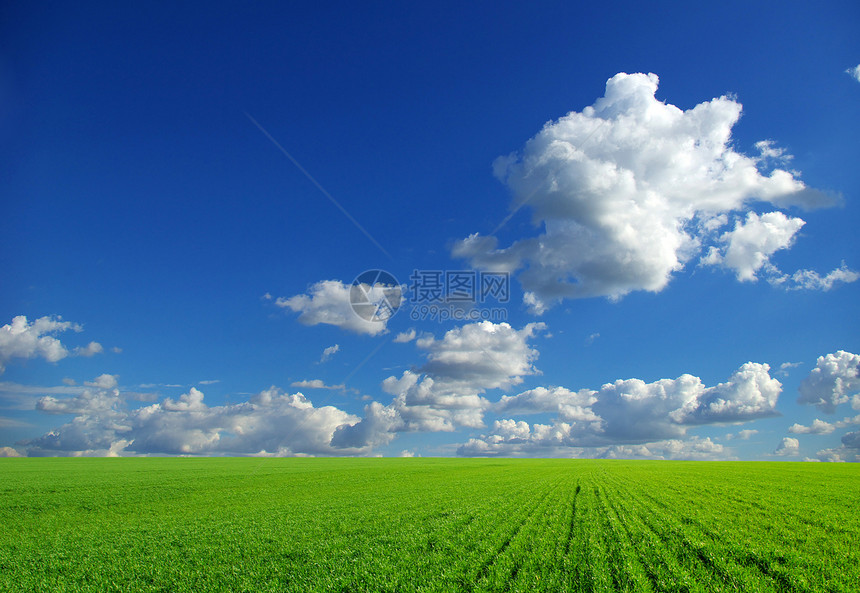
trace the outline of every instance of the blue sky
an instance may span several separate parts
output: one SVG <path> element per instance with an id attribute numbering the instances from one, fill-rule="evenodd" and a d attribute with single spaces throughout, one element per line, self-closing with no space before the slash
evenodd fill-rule
<path id="1" fill-rule="evenodd" d="M 724 4 L 718 6 L 461 3 L 393 6 L 202 5 L 130 7 L 100 2 L 69 6 L 30 2 L 6 4 L 0 32 L 0 149 L 3 232 L 0 307 L 0 451 L 7 455 L 132 454 L 492 455 L 857 460 L 860 437 L 858 278 L 860 79 L 860 10 L 853 2 Z M 499 314 L 489 322 L 418 319 L 410 291 L 388 321 L 363 321 L 349 308 L 349 286 L 360 273 L 385 269 L 407 289 L 414 270 L 509 272 L 510 302 L 474 303 L 473 311 Z"/>

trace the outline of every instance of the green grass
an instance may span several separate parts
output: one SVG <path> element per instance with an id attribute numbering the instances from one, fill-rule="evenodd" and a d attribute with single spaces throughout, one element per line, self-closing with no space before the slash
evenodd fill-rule
<path id="1" fill-rule="evenodd" d="M 850 464 L 750 463 L 545 460 L 381 459 L 252 459 L 129 458 L 123 459 L 0 459 L 0 591 L 754 591 L 858 591 L 860 583 L 860 467 Z"/>

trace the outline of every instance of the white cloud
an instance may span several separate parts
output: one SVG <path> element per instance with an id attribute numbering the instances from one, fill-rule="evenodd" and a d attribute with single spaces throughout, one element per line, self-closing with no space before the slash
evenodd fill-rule
<path id="1" fill-rule="evenodd" d="M 798 439 L 789 437 L 784 437 L 774 452 L 774 455 L 783 456 L 795 456 L 799 454 L 800 443 Z"/>
<path id="2" fill-rule="evenodd" d="M 724 460 L 730 457 L 724 446 L 714 442 L 709 438 L 694 437 L 687 440 L 674 439 L 649 443 L 645 445 L 618 445 L 610 447 L 603 452 L 599 457 L 611 459 L 661 459 L 684 460 Z"/>
<path id="3" fill-rule="evenodd" d="M 860 65 L 859 65 L 852 68 L 847 69 L 845 72 L 847 73 L 859 82 L 860 82 Z"/>
<path id="4" fill-rule="evenodd" d="M 860 355 L 840 350 L 835 353 L 831 353 L 818 358 L 816 366 L 802 382 L 799 387 L 800 396 L 797 402 L 814 405 L 826 413 L 834 413 L 837 406 L 851 401 L 853 409 L 860 409 Z"/>
<path id="5" fill-rule="evenodd" d="M 404 449 L 399 453 L 398 457 L 407 458 L 411 458 L 416 457 L 416 455 L 414 451 Z"/>
<path id="6" fill-rule="evenodd" d="M 311 380 L 304 380 L 291 383 L 291 387 L 310 389 L 323 389 L 340 390 L 345 389 L 345 384 L 328 385 L 319 379 L 313 379 Z"/>
<path id="7" fill-rule="evenodd" d="M 208 407 L 203 403 L 204 393 L 193 387 L 185 394 L 181 395 L 179 399 L 175 401 L 167 397 L 160 405 L 162 409 L 169 411 L 196 411 L 200 412 L 205 411 Z"/>
<path id="8" fill-rule="evenodd" d="M 636 448 L 616 448 L 620 446 L 647 446 L 647 456 L 674 458 L 667 443 L 681 442 L 688 443 L 687 432 L 691 427 L 704 424 L 736 423 L 776 415 L 776 403 L 781 390 L 780 382 L 770 377 L 768 364 L 749 363 L 742 365 L 726 382 L 707 388 L 698 377 L 686 374 L 674 379 L 663 379 L 649 383 L 636 379 L 620 380 L 606 384 L 598 390 L 581 389 L 575 392 L 562 387 L 530 389 L 514 396 L 503 396 L 492 408 L 494 412 L 502 414 L 555 414 L 550 424 L 529 424 L 511 418 L 495 422 L 491 432 L 479 438 L 473 438 L 460 449 L 467 455 L 496 454 L 539 455 L 559 452 L 566 448 L 572 451 L 584 448 L 615 447 L 612 451 L 630 453 Z M 747 438 L 758 431 L 749 430 L 740 432 L 739 438 Z M 720 446 L 709 452 L 716 455 L 725 453 Z M 652 443 L 663 443 L 661 453 L 652 447 Z"/>
<path id="9" fill-rule="evenodd" d="M 739 281 L 755 281 L 759 270 L 768 263 L 771 255 L 779 250 L 789 248 L 793 242 L 795 235 L 805 223 L 802 219 L 789 217 L 781 212 L 775 211 L 758 216 L 755 212 L 748 213 L 745 221 L 738 221 L 734 229 L 723 234 L 720 238 L 722 249 L 713 246 L 702 262 L 709 265 L 721 265 L 734 271 Z"/>
<path id="10" fill-rule="evenodd" d="M 421 370 L 425 373 L 448 386 L 453 387 L 462 385 L 466 390 L 489 389 L 520 384 L 523 376 L 533 374 L 535 370 L 532 364 L 539 352 L 529 346 L 528 340 L 546 327 L 543 323 L 530 323 L 520 330 L 515 330 L 507 323 L 494 324 L 488 320 L 449 330 L 440 341 L 431 335 L 420 338 L 416 341 L 418 348 L 428 351 L 428 358 Z"/>
<path id="11" fill-rule="evenodd" d="M 860 277 L 860 273 L 849 269 L 843 260 L 841 266 L 822 276 L 816 271 L 804 269 L 797 271 L 790 275 L 781 272 L 773 267 L 769 267 L 769 274 L 767 279 L 771 284 L 782 287 L 788 290 L 815 290 L 828 291 L 840 283 L 851 283 L 857 281 Z"/>
<path id="12" fill-rule="evenodd" d="M 329 444 L 337 426 L 354 424 L 358 418 L 332 406 L 316 407 L 300 393 L 289 395 L 273 387 L 237 404 L 210 407 L 205 404 L 203 392 L 193 388 L 175 400 L 169 398 L 151 405 L 134 409 L 127 408 L 127 397 L 117 389 L 85 389 L 82 394 L 68 399 L 45 397 L 40 400 L 38 409 L 51 413 L 70 413 L 76 415 L 71 421 L 40 437 L 24 443 L 30 455 L 60 454 L 117 455 L 124 453 L 147 454 L 231 454 L 320 455 L 359 454 L 367 452 L 366 448 L 335 449 Z"/>
<path id="13" fill-rule="evenodd" d="M 319 362 L 322 363 L 326 362 L 335 354 L 340 351 L 340 347 L 338 343 L 333 345 L 325 348 L 322 354 Z"/>
<path id="14" fill-rule="evenodd" d="M 103 374 L 93 380 L 84 383 L 86 387 L 82 389 L 73 397 L 58 398 L 53 396 L 43 396 L 36 403 L 36 409 L 49 414 L 88 414 L 96 413 L 112 415 L 120 401 L 120 393 L 117 387 L 117 375 Z"/>
<path id="15" fill-rule="evenodd" d="M 215 379 L 213 380 L 202 380 L 197 383 L 200 385 L 210 385 L 220 383 L 221 379 Z"/>
<path id="16" fill-rule="evenodd" d="M 359 316 L 353 309 L 350 303 L 350 286 L 336 280 L 325 280 L 316 283 L 309 288 L 309 294 L 301 294 L 288 298 L 280 297 L 274 302 L 277 306 L 289 309 L 300 314 L 297 320 L 305 325 L 327 324 L 360 334 L 377 335 L 387 332 L 387 318 L 376 321 L 368 321 Z"/>
<path id="17" fill-rule="evenodd" d="M 796 423 L 789 427 L 789 432 L 796 434 L 831 434 L 836 430 L 856 425 L 860 425 L 860 415 L 852 417 L 844 417 L 843 420 L 830 423 L 816 418 L 809 427 Z"/>
<path id="18" fill-rule="evenodd" d="M 493 409 L 498 413 L 519 414 L 535 414 L 547 412 L 557 413 L 564 418 L 574 418 L 582 415 L 584 410 L 594 405 L 597 401 L 596 392 L 586 389 L 574 392 L 562 387 L 538 387 L 513 396 L 503 396 Z M 589 411 L 586 415 L 591 416 Z"/>
<path id="19" fill-rule="evenodd" d="M 70 330 L 78 332 L 82 331 L 82 327 L 75 323 L 62 321 L 61 318 L 42 317 L 28 324 L 26 316 L 21 315 L 13 318 L 11 324 L 6 324 L 0 327 L 0 374 L 5 370 L 5 365 L 13 358 L 22 358 L 26 359 L 40 357 L 50 362 L 56 362 L 68 356 L 69 352 L 61 342 L 52 335 Z"/>
<path id="20" fill-rule="evenodd" d="M 495 237 L 474 234 L 454 245 L 453 256 L 468 259 L 475 268 L 519 272 L 528 308 L 538 315 L 560 299 L 603 296 L 616 299 L 636 290 L 659 292 L 684 265 L 716 238 L 715 233 L 727 220 L 726 213 L 745 212 L 753 201 L 766 201 L 779 208 L 795 205 L 810 208 L 834 205 L 836 198 L 806 187 L 793 172 L 776 168 L 763 172 L 766 160 L 783 161 L 791 157 L 768 141 L 757 144 L 760 157 L 748 157 L 731 147 L 731 129 L 740 117 L 741 105 L 729 96 L 718 97 L 685 111 L 656 99 L 657 75 L 619 73 L 607 82 L 605 95 L 589 107 L 550 122 L 517 153 L 495 160 L 495 174 L 513 191 L 513 209 L 529 205 L 535 222 L 543 224 L 543 233 L 500 249 Z M 785 245 L 803 221 L 782 216 L 776 236 L 740 233 L 704 258 L 712 264 L 723 260 L 743 278 L 758 268 L 762 257 Z M 742 250 L 744 240 L 759 240 Z"/>
<path id="21" fill-rule="evenodd" d="M 355 425 L 339 428 L 332 443 L 338 446 L 359 446 L 388 442 L 395 432 L 414 431 L 451 431 L 459 426 L 483 428 L 483 414 L 491 405 L 482 394 L 487 390 L 521 384 L 524 376 L 536 373 L 533 363 L 539 352 L 528 344 L 528 340 L 546 327 L 541 323 L 530 323 L 518 331 L 506 323 L 482 322 L 466 325 L 450 330 L 440 340 L 429 334 L 416 341 L 417 348 L 427 352 L 427 362 L 415 371 L 405 371 L 400 377 L 390 376 L 382 382 L 383 391 L 396 397 L 387 407 L 375 402 L 365 407 L 365 418 Z"/>
<path id="22" fill-rule="evenodd" d="M 837 428 L 833 424 L 817 419 L 815 419 L 811 425 L 807 427 L 796 423 L 789 427 L 788 432 L 795 434 L 830 434 Z"/>
<path id="23" fill-rule="evenodd" d="M 522 421 L 505 420 L 494 423 L 492 434 L 472 439 L 458 448 L 457 455 L 469 457 L 504 456 L 532 456 L 625 459 L 682 459 L 711 460 L 732 458 L 730 452 L 722 445 L 713 442 L 710 438 L 670 439 L 635 445 L 614 445 L 602 447 L 579 447 L 566 445 L 566 427 L 562 425 L 549 426 L 537 424 L 530 426 Z"/>
<path id="24" fill-rule="evenodd" d="M 68 331 L 81 332 L 84 328 L 78 323 L 62 321 L 61 317 L 41 317 L 30 323 L 23 314 L 13 318 L 11 323 L 0 326 L 0 374 L 4 373 L 6 364 L 13 358 L 31 359 L 42 358 L 50 362 L 57 362 L 71 355 L 87 357 L 91 357 L 104 351 L 103 346 L 94 340 L 84 347 L 76 347 L 71 351 L 54 335 Z"/>
<path id="25" fill-rule="evenodd" d="M 401 332 L 392 340 L 396 343 L 406 343 L 410 342 L 416 338 L 416 329 L 411 329 L 406 332 Z"/>
<path id="26" fill-rule="evenodd" d="M 780 365 L 779 369 L 776 374 L 784 376 L 788 376 L 790 370 L 798 367 L 803 364 L 800 362 L 785 362 Z"/>
<path id="27" fill-rule="evenodd" d="M 759 150 L 760 156 L 757 160 L 761 161 L 774 160 L 783 163 L 792 160 L 793 156 L 786 153 L 785 149 L 775 146 L 775 142 L 772 140 L 763 140 L 755 143 L 755 148 Z"/>
<path id="28" fill-rule="evenodd" d="M 75 354 L 79 356 L 87 357 L 91 357 L 104 351 L 103 346 L 97 342 L 92 341 L 85 347 L 79 347 L 75 349 Z"/>
<path id="29" fill-rule="evenodd" d="M 102 374 L 94 379 L 92 382 L 85 382 L 85 385 L 102 389 L 112 389 L 118 386 L 118 375 Z"/>
<path id="30" fill-rule="evenodd" d="M 726 440 L 748 440 L 760 431 L 753 429 L 745 429 L 738 432 L 737 434 L 731 433 L 726 434 L 725 437 Z"/>
<path id="31" fill-rule="evenodd" d="M 748 362 L 732 375 L 729 381 L 704 390 L 694 402 L 687 403 L 683 409 L 672 413 L 673 418 L 679 422 L 687 424 L 701 424 L 719 422 L 736 422 L 777 415 L 776 404 L 782 388 L 781 382 L 769 376 L 770 365 Z"/>

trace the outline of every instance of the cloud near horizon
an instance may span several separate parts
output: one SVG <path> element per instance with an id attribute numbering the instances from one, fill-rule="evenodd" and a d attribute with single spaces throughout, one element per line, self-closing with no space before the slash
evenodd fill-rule
<path id="1" fill-rule="evenodd" d="M 804 220 L 775 211 L 758 214 L 749 210 L 754 202 L 765 202 L 779 209 L 795 206 L 812 209 L 837 205 L 842 198 L 807 187 L 796 172 L 776 167 L 792 158 L 768 140 L 757 143 L 758 156 L 746 156 L 731 147 L 731 131 L 741 115 L 742 105 L 729 95 L 715 98 L 686 111 L 654 98 L 659 84 L 657 75 L 620 73 L 607 80 L 605 95 L 590 106 L 549 123 L 518 152 L 495 160 L 494 173 L 513 193 L 512 211 L 528 206 L 535 224 L 542 226 L 542 233 L 500 249 L 496 237 L 473 234 L 455 244 L 451 255 L 468 260 L 474 268 L 516 272 L 525 291 L 524 303 L 537 315 L 563 299 L 605 296 L 616 300 L 633 291 L 660 292 L 674 275 L 705 250 L 698 265 L 719 266 L 732 271 L 740 281 L 755 281 L 761 274 L 785 288 L 828 289 L 836 282 L 854 282 L 859 276 L 851 270 L 823 276 L 830 282 L 815 282 L 823 277 L 808 269 L 784 275 L 769 260 L 776 251 L 789 248 Z M 719 232 L 734 218 L 734 230 Z"/>
<path id="2" fill-rule="evenodd" d="M 330 445 L 333 432 L 340 425 L 357 422 L 358 418 L 333 406 L 315 407 L 302 393 L 288 394 L 275 387 L 262 391 L 243 403 L 209 407 L 204 401 L 204 393 L 193 387 L 177 399 L 168 398 L 147 406 L 129 409 L 127 396 L 115 386 L 109 387 L 104 375 L 80 394 L 71 398 L 42 397 L 36 409 L 49 414 L 75 414 L 72 420 L 40 437 L 19 443 L 30 456 L 57 455 L 212 455 L 225 454 L 248 455 L 351 455 L 367 453 L 367 450 L 334 448 Z"/>
<path id="3" fill-rule="evenodd" d="M 337 447 L 362 447 L 387 443 L 400 432 L 431 431 L 451 431 L 458 427 L 482 428 L 484 412 L 492 405 L 483 395 L 487 390 L 521 384 L 524 377 L 538 372 L 533 364 L 539 353 L 527 342 L 546 327 L 541 323 L 530 323 L 518 331 L 506 323 L 493 324 L 490 320 L 466 325 L 450 330 L 440 339 L 428 334 L 416 340 L 416 346 L 428 354 L 424 365 L 415 370 L 404 371 L 400 377 L 390 376 L 382 382 L 382 390 L 395 397 L 386 407 L 375 401 L 365 407 L 365 417 L 357 424 L 337 428 L 332 444 Z"/>
<path id="4" fill-rule="evenodd" d="M 239 403 L 208 407 L 201 391 L 194 387 L 180 396 L 141 406 L 138 394 L 122 392 L 116 375 L 102 374 L 66 395 L 59 389 L 38 399 L 34 408 L 45 414 L 74 417 L 40 437 L 16 443 L 16 450 L 31 455 L 369 455 L 404 432 L 449 432 L 459 429 L 486 429 L 485 416 L 497 416 L 486 432 L 459 445 L 458 456 L 551 456 L 668 459 L 733 459 L 732 449 L 689 432 L 703 425 L 735 425 L 779 415 L 777 404 L 783 387 L 766 364 L 750 362 L 741 365 L 725 382 L 706 387 L 700 378 L 689 374 L 648 383 L 636 378 L 612 381 L 597 389 L 572 390 L 561 386 L 540 386 L 492 400 L 486 394 L 492 389 L 508 390 L 540 372 L 534 365 L 540 353 L 531 343 L 545 328 L 543 323 L 531 323 L 518 330 L 507 324 L 484 321 L 455 328 L 438 337 L 426 334 L 414 342 L 425 355 L 424 364 L 381 381 L 382 390 L 393 397 L 388 405 L 372 400 L 360 417 L 330 405 L 317 407 L 301 393 L 289 394 L 273 386 Z M 851 403 L 858 355 L 841 351 L 821 357 L 805 383 L 808 403 L 822 405 Z M 819 451 L 815 457 L 828 462 L 860 460 L 860 432 L 843 434 L 841 447 Z M 816 419 L 809 427 L 795 423 L 788 431 L 794 434 L 831 434 L 835 430 L 860 424 L 860 415 L 831 423 Z M 798 440 L 787 436 L 773 454 L 795 456 L 801 448 Z M 745 429 L 724 439 L 748 439 L 758 431 Z M 307 388 L 337 388 L 316 380 L 303 382 Z M 529 423 L 522 416 L 548 415 L 550 420 Z"/>
<path id="5" fill-rule="evenodd" d="M 458 454 L 470 456 L 557 454 L 567 448 L 588 448 L 627 445 L 645 445 L 684 439 L 689 429 L 699 425 L 737 423 L 779 415 L 775 408 L 782 388 L 779 381 L 769 376 L 769 365 L 749 362 L 743 365 L 725 382 L 712 387 L 705 387 L 700 378 L 687 374 L 674 379 L 663 379 L 650 383 L 635 379 L 620 380 L 606 384 L 598 390 L 583 389 L 575 392 L 562 387 L 532 389 L 513 396 L 503 396 L 493 409 L 498 413 L 523 415 L 547 413 L 556 414 L 549 424 L 538 423 L 531 425 L 522 420 L 506 419 L 496 421 L 491 432 L 480 437 L 471 439 L 460 447 Z"/>

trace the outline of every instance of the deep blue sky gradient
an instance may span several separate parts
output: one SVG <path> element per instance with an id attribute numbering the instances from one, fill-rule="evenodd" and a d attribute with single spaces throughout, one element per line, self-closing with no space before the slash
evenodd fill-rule
<path id="1" fill-rule="evenodd" d="M 575 3 L 355 3 L 152 4 L 12 2 L 3 7 L 0 29 L 0 198 L 2 202 L 0 323 L 55 314 L 84 325 L 83 334 L 62 336 L 72 347 L 93 340 L 123 351 L 51 364 L 36 359 L 9 365 L 1 380 L 35 386 L 58 385 L 64 376 L 82 382 L 102 373 L 118 374 L 129 389 L 155 383 L 157 394 L 175 397 L 203 379 L 221 381 L 201 388 L 211 406 L 272 386 L 315 377 L 337 385 L 383 338 L 352 335 L 332 326 L 305 326 L 261 296 L 293 296 L 323 278 L 350 281 L 364 269 L 385 268 L 405 282 L 413 268 L 463 268 L 448 255 L 452 242 L 475 232 L 488 233 L 508 214 L 509 192 L 491 173 L 493 159 L 521 148 L 546 122 L 593 103 L 616 72 L 654 72 L 661 77 L 657 97 L 684 109 L 730 92 L 744 105 L 744 115 L 734 130 L 734 147 L 748 154 L 756 141 L 771 138 L 790 152 L 807 185 L 843 194 L 843 208 L 800 213 L 807 222 L 794 248 L 773 258 L 783 269 L 858 267 L 860 85 L 843 71 L 860 63 L 860 9 L 855 2 L 622 3 L 607 5 Z M 785 378 L 779 407 L 784 417 L 759 422 L 768 438 L 739 452 L 743 458 L 767 455 L 793 422 L 808 423 L 817 413 L 796 403 L 797 385 L 823 353 L 860 350 L 858 282 L 829 292 L 783 292 L 764 283 L 737 283 L 731 273 L 689 265 L 660 294 L 632 293 L 616 304 L 603 299 L 567 301 L 542 317 L 553 337 L 536 338 L 541 374 L 523 384 L 594 388 L 623 377 L 650 381 L 692 373 L 713 386 L 747 361 L 804 363 Z M 378 382 L 423 361 L 414 346 L 388 343 L 350 379 L 349 386 L 385 403 Z M 251 123 L 245 113 L 259 121 L 394 257 L 387 259 Z M 0 430 L 0 446 L 49 430 L 59 419 L 13 409 L 2 414 L 33 426 Z M 451 435 L 402 435 L 386 451 L 451 452 L 437 447 L 463 441 L 469 430 Z M 527 211 L 520 212 L 498 233 L 501 245 L 535 233 Z M 355 394 L 316 392 L 307 396 L 360 415 L 364 402 Z M 516 328 L 536 319 L 525 311 L 517 283 L 508 321 Z M 324 347 L 339 343 L 343 350 L 325 366 L 315 366 Z M 838 444 L 838 434 L 816 438 L 804 451 Z M 392 335 L 416 325 L 404 317 L 391 321 Z M 438 336 L 455 323 L 422 325 Z"/>

